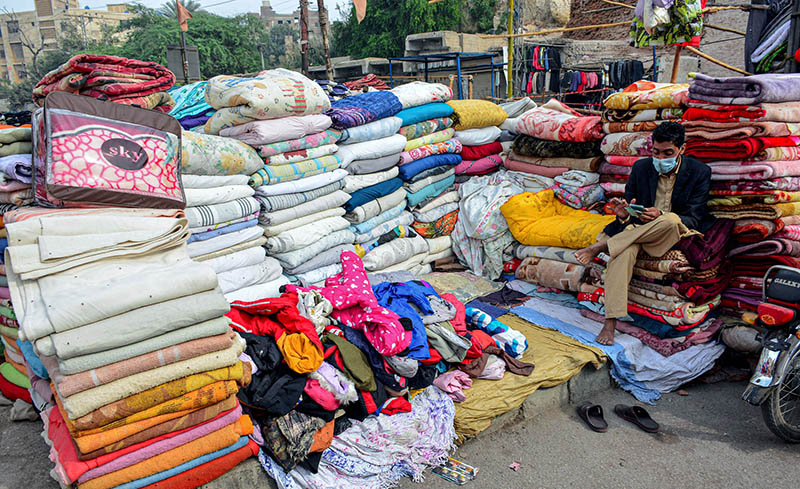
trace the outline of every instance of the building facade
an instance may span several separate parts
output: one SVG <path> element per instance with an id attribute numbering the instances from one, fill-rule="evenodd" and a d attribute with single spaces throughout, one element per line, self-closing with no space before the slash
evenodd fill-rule
<path id="1" fill-rule="evenodd" d="M 35 10 L 4 13 L 0 14 L 0 66 L 0 78 L 10 80 L 15 82 L 27 77 L 35 55 L 57 48 L 59 36 L 65 29 L 64 24 L 69 24 L 76 29 L 86 42 L 101 39 L 106 26 L 115 27 L 121 22 L 132 17 L 126 4 L 109 4 L 106 10 L 80 9 L 78 0 L 34 0 Z"/>
<path id="2" fill-rule="evenodd" d="M 269 0 L 263 0 L 260 10 L 260 16 L 268 29 L 280 25 L 290 25 L 296 30 L 300 31 L 300 10 L 285 14 L 281 14 L 276 12 L 271 5 Z M 319 11 L 315 10 L 309 9 L 309 18 L 308 22 L 309 40 L 321 39 L 321 29 L 319 21 Z"/>

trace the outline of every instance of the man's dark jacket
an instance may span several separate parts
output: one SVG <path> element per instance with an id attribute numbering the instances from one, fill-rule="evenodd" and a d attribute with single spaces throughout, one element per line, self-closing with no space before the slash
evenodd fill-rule
<path id="1" fill-rule="evenodd" d="M 671 199 L 672 206 L 671 212 L 677 214 L 688 228 L 697 230 L 703 233 L 711 227 L 715 220 L 708 212 L 707 207 L 710 186 L 711 170 L 707 165 L 691 157 L 682 156 L 682 161 L 679 168 Z M 625 188 L 624 198 L 629 202 L 635 198 L 636 203 L 647 208 L 654 206 L 659 176 L 652 163 L 652 158 L 648 157 L 635 162 L 632 168 L 631 174 Z M 622 231 L 629 224 L 643 224 L 640 220 L 633 218 L 628 222 L 624 224 L 617 219 L 603 229 L 608 236 L 612 236 Z"/>

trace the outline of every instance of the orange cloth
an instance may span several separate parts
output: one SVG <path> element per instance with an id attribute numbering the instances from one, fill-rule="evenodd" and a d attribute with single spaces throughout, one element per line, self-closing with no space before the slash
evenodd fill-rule
<path id="1" fill-rule="evenodd" d="M 8 125 L 4 124 L 0 124 L 0 130 L 5 129 L 25 128 L 32 128 L 31 124 L 25 124 L 18 126 Z"/>
<path id="2" fill-rule="evenodd" d="M 329 422 L 314 434 L 314 440 L 309 450 L 309 453 L 321 452 L 330 447 L 334 433 L 335 420 Z"/>
<path id="3" fill-rule="evenodd" d="M 293 371 L 300 373 L 308 373 L 316 371 L 319 367 L 324 359 L 323 355 L 319 347 L 307 336 L 302 333 L 284 333 L 276 341 L 277 345 L 283 356 L 284 360 Z"/>
<path id="4" fill-rule="evenodd" d="M 116 420 L 132 416 L 137 413 L 149 410 L 156 406 L 163 406 L 171 401 L 175 401 L 182 406 L 178 410 L 187 409 L 186 404 L 195 398 L 185 398 L 189 393 L 217 382 L 224 381 L 236 381 L 243 386 L 249 384 L 251 376 L 251 368 L 243 368 L 242 361 L 235 365 L 197 374 L 171 381 L 100 407 L 94 411 L 74 420 L 70 420 L 69 425 L 78 430 L 88 430 L 104 426 Z M 162 414 L 169 411 L 158 411 Z"/>
<path id="5" fill-rule="evenodd" d="M 245 415 L 235 422 L 223 428 L 173 449 L 150 458 L 141 462 L 111 473 L 90 480 L 78 485 L 79 489 L 110 489 L 119 485 L 165 471 L 199 457 L 230 446 L 236 443 L 241 436 L 250 435 L 253 431 L 253 425 L 251 419 Z"/>

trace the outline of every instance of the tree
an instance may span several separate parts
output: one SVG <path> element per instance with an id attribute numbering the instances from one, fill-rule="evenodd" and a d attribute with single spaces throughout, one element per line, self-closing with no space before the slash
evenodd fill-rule
<path id="1" fill-rule="evenodd" d="M 168 17 L 173 18 L 177 18 L 177 6 L 174 0 L 164 3 L 158 10 L 158 12 Z M 201 8 L 201 4 L 194 0 L 186 0 L 181 4 L 193 15 Z"/>
<path id="2" fill-rule="evenodd" d="M 29 36 L 25 29 L 20 28 L 20 22 L 15 12 L 3 8 L 2 12 L 12 20 L 7 22 L 9 31 L 11 31 L 12 25 L 16 25 L 15 32 L 19 37 L 19 41 L 24 49 L 26 49 L 31 55 L 32 64 L 29 68 L 35 78 L 40 78 L 42 73 L 39 67 L 39 58 L 45 49 L 44 39 L 42 38 L 38 29 L 35 31 L 34 36 Z"/>
<path id="3" fill-rule="evenodd" d="M 413 33 L 441 30 L 460 30 L 464 16 L 463 9 L 465 0 L 450 0 L 429 4 L 427 0 L 369 0 L 364 20 L 359 25 L 355 16 L 355 6 L 343 9 L 338 6 L 340 14 L 345 19 L 332 23 L 332 56 L 348 55 L 357 58 L 372 56 L 379 57 L 403 56 L 406 36 Z"/>
<path id="4" fill-rule="evenodd" d="M 299 31 L 295 29 L 289 24 L 280 24 L 268 29 L 266 38 L 263 47 L 267 67 L 272 68 L 280 66 L 290 69 L 297 69 L 300 65 L 300 57 L 299 46 L 297 42 L 299 39 Z"/>

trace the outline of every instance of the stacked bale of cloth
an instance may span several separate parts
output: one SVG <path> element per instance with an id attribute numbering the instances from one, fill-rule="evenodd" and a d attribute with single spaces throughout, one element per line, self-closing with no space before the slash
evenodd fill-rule
<path id="1" fill-rule="evenodd" d="M 231 309 L 219 288 L 214 269 L 190 259 L 187 248 L 188 223 L 182 211 L 170 210 L 104 208 L 82 209 L 54 209 L 28 208 L 5 214 L 9 242 L 6 269 L 19 328 L 19 340 L 30 341 L 52 381 L 52 394 L 33 387 L 32 391 L 48 398 L 41 412 L 51 458 L 57 464 L 51 474 L 59 483 L 84 489 L 167 484 L 171 487 L 197 487 L 221 475 L 257 452 L 257 446 L 248 439 L 253 424 L 243 415 L 236 396 L 240 387 L 248 384 L 252 371 L 251 363 L 239 360 L 245 342 L 230 329 L 225 314 Z M 59 258 L 39 259 L 41 253 Z"/>
<path id="2" fill-rule="evenodd" d="M 738 313 L 744 310 L 755 310 L 760 299 L 763 280 L 762 264 L 800 257 L 800 125 L 800 74 L 757 75 L 748 77 L 714 78 L 699 74 L 689 88 L 689 106 L 683 122 L 687 133 L 687 154 L 707 163 L 712 169 L 709 208 L 716 217 L 735 220 L 731 230 L 732 240 L 728 257 L 732 265 L 730 283 L 722 295 L 722 305 Z"/>
<path id="3" fill-rule="evenodd" d="M 605 157 L 599 169 L 601 184 L 608 198 L 621 197 L 635 161 L 652 154 L 652 132 L 655 127 L 666 120 L 679 120 L 682 114 L 688 97 L 688 84 L 678 84 L 658 83 L 642 80 L 627 87 L 621 92 L 610 95 L 604 100 L 603 123 L 604 136 L 601 149 Z"/>
<path id="4" fill-rule="evenodd" d="M 189 255 L 196 261 L 205 262 L 217 272 L 221 290 L 230 301 L 265 293 L 277 294 L 278 288 L 286 282 L 282 276 L 282 267 L 273 259 L 268 259 L 262 246 L 266 243 L 262 229 L 258 226 L 261 209 L 259 203 L 254 197 L 255 190 L 248 184 L 250 175 L 264 164 L 254 149 L 235 139 L 182 131 L 182 179 L 187 206 L 185 210 L 191 234 L 188 240 Z"/>
<path id="5" fill-rule="evenodd" d="M 158 63 L 114 56 L 94 54 L 80 54 L 73 57 L 65 63 L 44 76 L 33 89 L 33 102 L 42 107 L 47 94 L 58 91 L 67 92 L 168 113 L 174 107 L 174 102 L 168 91 L 173 86 L 175 78 L 172 72 Z"/>
<path id="6" fill-rule="evenodd" d="M 33 200 L 32 183 L 32 130 L 30 124 L 21 127 L 9 126 L 0 126 L 0 205 L 7 205 L 6 210 L 30 204 Z"/>
<path id="7" fill-rule="evenodd" d="M 215 111 L 205 100 L 205 96 L 207 81 L 201 81 L 178 87 L 178 85 L 168 90 L 175 103 L 174 107 L 170 110 L 169 114 L 178 120 L 182 127 L 187 130 L 195 128 L 202 131 L 202 126 L 208 121 Z"/>
<path id="8" fill-rule="evenodd" d="M 503 145 L 498 141 L 502 132 L 498 127 L 508 118 L 508 114 L 498 105 L 484 100 L 455 100 L 447 103 L 455 109 L 452 118 L 454 122 L 455 135 L 461 144 L 461 155 L 462 161 L 456 166 L 455 171 L 457 175 L 484 175 L 494 171 L 502 165 L 503 161 L 501 154 L 504 150 Z"/>

